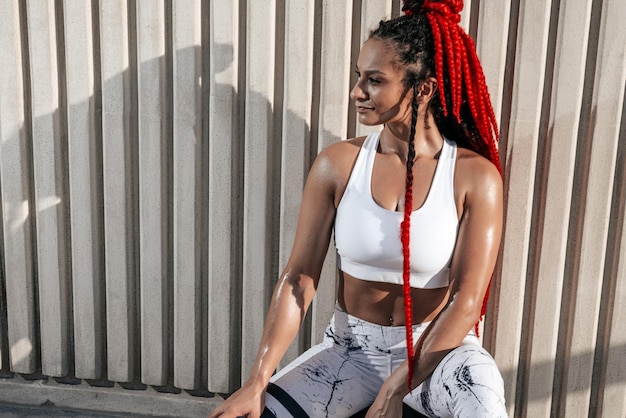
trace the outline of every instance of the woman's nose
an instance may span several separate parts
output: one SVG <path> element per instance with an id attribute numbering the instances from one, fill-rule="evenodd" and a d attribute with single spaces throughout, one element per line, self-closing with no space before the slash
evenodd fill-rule
<path id="1" fill-rule="evenodd" d="M 360 82 L 357 81 L 352 89 L 350 93 L 350 98 L 353 100 L 363 100 L 367 98 L 367 95 L 360 85 Z"/>

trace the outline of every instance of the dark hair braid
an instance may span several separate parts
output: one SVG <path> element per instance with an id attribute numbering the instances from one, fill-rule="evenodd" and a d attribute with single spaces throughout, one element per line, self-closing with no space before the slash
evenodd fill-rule
<path id="1" fill-rule="evenodd" d="M 471 149 L 490 160 L 502 174 L 497 145 L 499 134 L 484 75 L 472 40 L 459 25 L 464 0 L 404 0 L 403 10 L 406 15 L 387 21 L 381 21 L 378 28 L 369 35 L 393 43 L 397 64 L 405 69 L 405 86 L 413 88 L 412 114 L 407 163 L 404 216 L 401 226 L 401 237 L 403 252 L 403 286 L 409 368 L 408 383 L 410 388 L 414 365 L 414 355 L 412 333 L 412 310 L 410 292 L 410 222 L 412 207 L 414 144 L 415 128 L 417 120 L 417 84 L 428 77 L 435 76 L 439 88 L 429 105 L 437 126 L 443 135 L 456 141 L 459 146 Z M 481 311 L 481 319 L 485 312 L 489 291 L 488 287 Z"/>
<path id="2" fill-rule="evenodd" d="M 413 208 L 413 198 L 412 194 L 413 182 L 413 168 L 415 157 L 414 140 L 418 115 L 417 88 L 417 84 L 413 84 L 413 90 L 411 124 L 406 165 L 406 178 L 404 208 L 404 217 L 401 226 L 401 238 L 403 257 L 403 285 L 405 320 L 407 347 L 413 347 L 412 322 L 412 310 L 410 278 L 410 230 L 411 216 Z M 415 353 L 412 349 L 408 351 L 408 385 L 410 389 L 413 374 Z"/>

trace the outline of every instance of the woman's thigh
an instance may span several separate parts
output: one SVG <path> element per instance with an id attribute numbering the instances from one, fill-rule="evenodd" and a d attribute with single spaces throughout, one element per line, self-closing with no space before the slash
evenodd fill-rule
<path id="1" fill-rule="evenodd" d="M 404 402 L 426 416 L 435 417 L 506 417 L 503 381 L 495 362 L 486 350 L 476 343 L 468 343 L 457 348 L 448 354 L 439 364 L 431 376 L 405 398 Z"/>
<path id="2" fill-rule="evenodd" d="M 266 408 L 277 417 L 300 417 L 304 416 L 317 417 L 349 417 L 371 404 L 375 398 L 383 381 L 376 369 L 376 366 L 371 364 L 372 359 L 368 358 L 366 363 L 359 360 L 359 353 L 350 353 L 332 346 L 321 345 L 313 348 L 289 365 L 286 371 L 279 373 L 271 382 L 266 395 Z M 382 358 L 378 362 L 384 362 L 387 369 L 389 360 Z"/>

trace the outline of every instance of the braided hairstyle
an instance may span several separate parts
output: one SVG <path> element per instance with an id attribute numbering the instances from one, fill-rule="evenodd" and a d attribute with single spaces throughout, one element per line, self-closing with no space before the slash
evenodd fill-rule
<path id="1" fill-rule="evenodd" d="M 403 9 L 405 15 L 386 21 L 381 21 L 378 28 L 371 32 L 370 36 L 390 42 L 394 49 L 396 64 L 405 69 L 405 85 L 413 90 L 411 125 L 406 166 L 406 177 L 404 217 L 401 227 L 401 237 L 403 256 L 403 286 L 408 357 L 409 363 L 408 384 L 410 389 L 414 366 L 414 356 L 412 330 L 412 307 L 410 295 L 410 221 L 412 210 L 412 200 L 415 126 L 417 122 L 417 84 L 428 77 L 436 77 L 438 89 L 430 102 L 428 111 L 432 112 L 437 127 L 443 135 L 456 141 L 458 145 L 472 150 L 487 158 L 501 171 L 498 149 L 498 128 L 481 65 L 475 51 L 474 42 L 458 24 L 464 0 L 404 0 Z M 481 311 L 481 319 L 485 312 L 489 288 L 487 290 Z"/>

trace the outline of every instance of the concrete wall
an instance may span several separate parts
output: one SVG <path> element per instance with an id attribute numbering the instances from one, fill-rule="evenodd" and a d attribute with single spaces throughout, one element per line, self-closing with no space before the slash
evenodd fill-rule
<path id="1" fill-rule="evenodd" d="M 180 0 L 1 0 L 0 5 L 0 262 L 0 358 L 3 372 L 113 381 L 224 393 L 235 389 L 254 359 L 272 286 L 289 254 L 305 176 L 317 152 L 330 143 L 369 131 L 356 124 L 348 96 L 359 46 L 380 18 L 401 13 L 399 0 L 220 1 Z M 505 235 L 483 339 L 503 371 L 511 416 L 617 417 L 626 415 L 626 273 L 625 160 L 626 4 L 621 0 L 466 0 L 462 23 L 476 40 L 502 132 L 500 149 L 505 172 L 507 210 Z M 320 338 L 333 307 L 334 253 L 331 247 L 317 297 L 298 340 L 290 348 L 286 362 Z"/>

